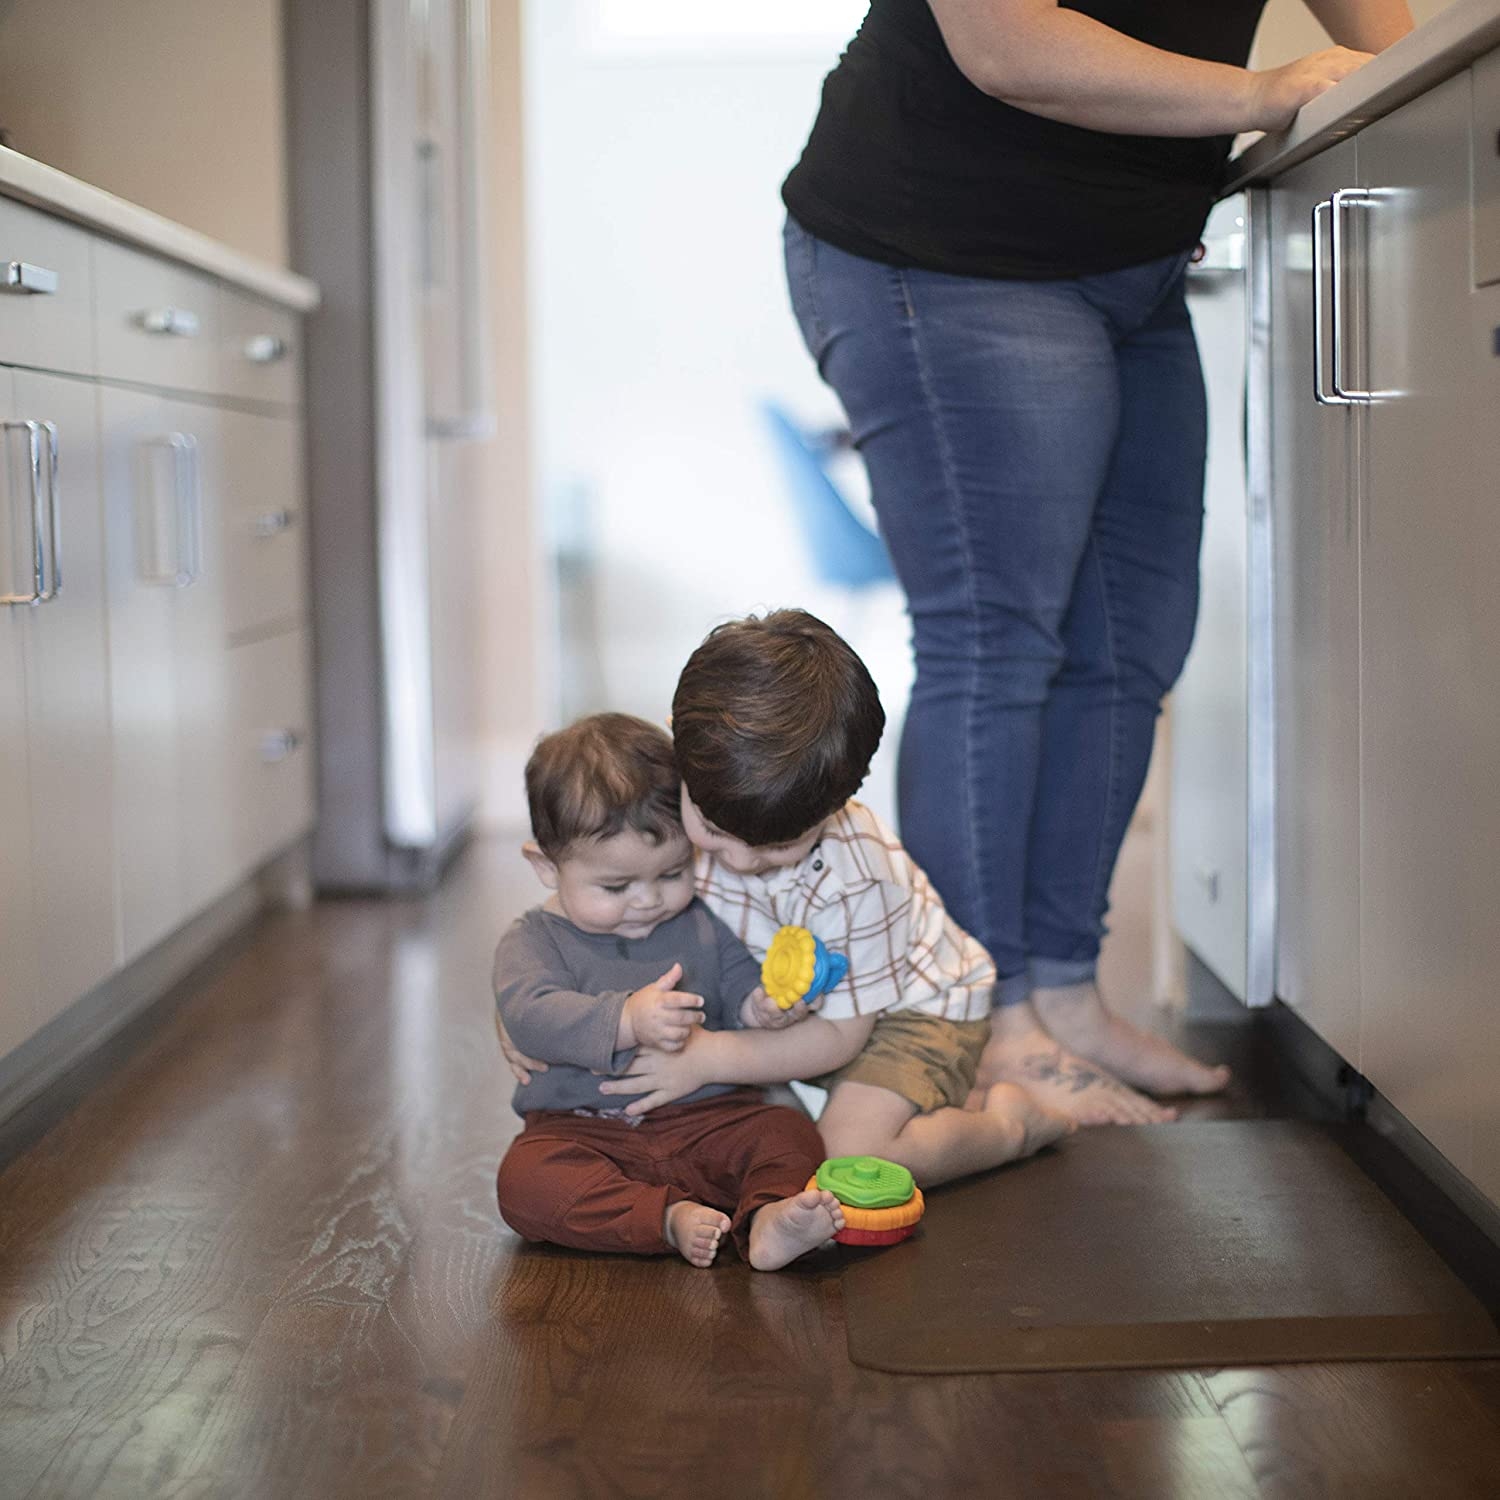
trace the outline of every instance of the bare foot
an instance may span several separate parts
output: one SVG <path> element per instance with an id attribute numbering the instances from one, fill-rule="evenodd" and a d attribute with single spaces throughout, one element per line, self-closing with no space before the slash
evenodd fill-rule
<path id="1" fill-rule="evenodd" d="M 841 1207 L 833 1193 L 809 1188 L 792 1197 L 763 1206 L 751 1218 L 749 1256 L 752 1267 L 761 1270 L 775 1270 L 828 1241 L 844 1222 Z"/>
<path id="2" fill-rule="evenodd" d="M 1027 1157 L 1075 1131 L 1078 1122 L 1069 1114 L 1051 1107 L 1016 1084 L 1001 1081 L 985 1089 L 981 1107 L 985 1112 L 1003 1116 L 1021 1128 L 1021 1139 L 1016 1159 Z"/>
<path id="3" fill-rule="evenodd" d="M 690 1201 L 679 1201 L 668 1207 L 665 1217 L 663 1231 L 664 1238 L 691 1264 L 700 1268 L 712 1266 L 722 1237 L 731 1227 L 729 1218 L 721 1212 Z"/>
<path id="4" fill-rule="evenodd" d="M 1065 1047 L 1109 1071 L 1128 1084 L 1157 1095 L 1206 1095 L 1223 1091 L 1230 1079 L 1228 1067 L 1202 1064 L 1160 1037 L 1141 1030 L 1108 1011 L 1093 983 L 1033 991 L 1032 1004 L 1045 1030 Z"/>
<path id="5" fill-rule="evenodd" d="M 1044 1031 L 1025 1002 L 991 1012 L 991 1036 L 980 1062 L 976 1087 L 982 1088 L 1005 1082 L 1019 1085 L 1042 1104 L 1069 1115 L 1081 1125 L 1163 1123 L 1177 1118 L 1175 1110 L 1157 1103 L 1120 1082 L 1103 1069 L 1072 1053 Z"/>

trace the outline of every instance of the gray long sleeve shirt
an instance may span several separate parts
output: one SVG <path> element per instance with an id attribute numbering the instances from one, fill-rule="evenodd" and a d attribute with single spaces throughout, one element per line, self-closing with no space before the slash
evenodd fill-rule
<path id="1" fill-rule="evenodd" d="M 499 1016 L 517 1048 L 550 1066 L 514 1091 L 513 1104 L 517 1111 L 586 1109 L 617 1111 L 630 1102 L 629 1097 L 600 1094 L 601 1076 L 621 1073 L 634 1057 L 634 1050 L 614 1050 L 621 1017 L 628 995 L 657 979 L 678 961 L 684 968 L 676 990 L 703 996 L 705 1024 L 709 1029 L 736 1029 L 743 1000 L 760 982 L 759 965 L 738 938 L 696 898 L 683 912 L 659 925 L 643 940 L 584 932 L 562 916 L 538 907 L 522 915 L 502 937 L 495 956 L 494 985 Z M 712 1083 L 682 1098 L 681 1104 L 727 1092 L 728 1086 Z"/>

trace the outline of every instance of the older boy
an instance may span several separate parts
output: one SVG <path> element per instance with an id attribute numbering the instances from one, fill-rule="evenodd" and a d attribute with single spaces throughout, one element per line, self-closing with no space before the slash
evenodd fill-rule
<path id="1" fill-rule="evenodd" d="M 757 1269 L 776 1269 L 828 1240 L 843 1223 L 835 1196 L 806 1187 L 824 1153 L 815 1127 L 799 1112 L 767 1104 L 757 1093 L 708 1081 L 648 1118 L 631 1118 L 604 1094 L 602 1077 L 628 1065 L 637 1046 L 677 1051 L 696 1029 L 752 1026 L 777 1013 L 758 985 L 758 967 L 740 942 L 694 895 L 691 848 L 678 821 L 679 786 L 669 737 L 657 727 L 625 715 L 603 713 L 542 739 L 527 765 L 526 778 L 534 838 L 523 850 L 551 897 L 516 921 L 499 943 L 494 969 L 498 1019 L 523 1051 L 549 1064 L 515 1090 L 514 1106 L 526 1123 L 498 1169 L 497 1194 L 503 1218 L 524 1237 L 588 1249 L 651 1254 L 674 1250 L 696 1267 L 711 1265 L 724 1232 L 733 1232 L 744 1256 Z"/>
<path id="2" fill-rule="evenodd" d="M 877 690 L 861 660 L 833 630 L 804 611 L 786 610 L 718 627 L 693 654 L 680 677 L 672 708 L 685 831 L 699 850 L 698 887 L 706 902 L 759 955 L 781 924 L 803 925 L 849 959 L 848 980 L 826 997 L 819 1014 L 842 1043 L 828 1052 L 828 1101 L 819 1123 L 829 1154 L 876 1154 L 903 1163 L 927 1186 L 1026 1156 L 1072 1130 L 1074 1121 L 1008 1081 L 973 1094 L 977 1065 L 986 1045 L 995 970 L 986 952 L 951 920 L 932 887 L 892 833 L 851 796 L 863 780 L 885 724 Z M 795 1063 L 807 1044 L 794 1033 L 808 1022 L 801 1006 L 787 1018 L 798 1025 L 777 1035 L 695 1037 L 675 1056 L 647 1050 L 604 1093 L 645 1092 L 629 1110 L 646 1111 L 709 1079 L 748 1083 L 811 1075 Z"/>

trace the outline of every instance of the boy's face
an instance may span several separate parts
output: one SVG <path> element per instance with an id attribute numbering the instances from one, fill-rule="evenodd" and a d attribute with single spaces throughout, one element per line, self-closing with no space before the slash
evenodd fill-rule
<path id="1" fill-rule="evenodd" d="M 564 915 L 583 931 L 638 939 L 647 936 L 656 926 L 683 911 L 694 898 L 692 848 L 686 837 L 678 833 L 658 843 L 628 827 L 612 837 L 587 841 L 573 846 L 556 862 L 531 843 L 523 851 L 544 884 L 554 891 Z"/>
<path id="2" fill-rule="evenodd" d="M 800 863 L 808 855 L 822 833 L 823 823 L 819 824 L 791 843 L 753 847 L 713 826 L 697 808 L 684 786 L 681 800 L 683 824 L 688 837 L 697 848 L 711 854 L 733 872 L 743 876 L 764 874 Z"/>

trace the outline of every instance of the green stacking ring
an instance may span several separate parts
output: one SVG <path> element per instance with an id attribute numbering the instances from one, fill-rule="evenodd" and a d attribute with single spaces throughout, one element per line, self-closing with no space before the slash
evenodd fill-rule
<path id="1" fill-rule="evenodd" d="M 817 1169 L 816 1182 L 819 1189 L 833 1192 L 843 1204 L 862 1209 L 880 1209 L 896 1207 L 910 1200 L 914 1191 L 914 1182 L 910 1171 L 901 1165 L 873 1156 L 846 1156 L 825 1160 Z"/>

